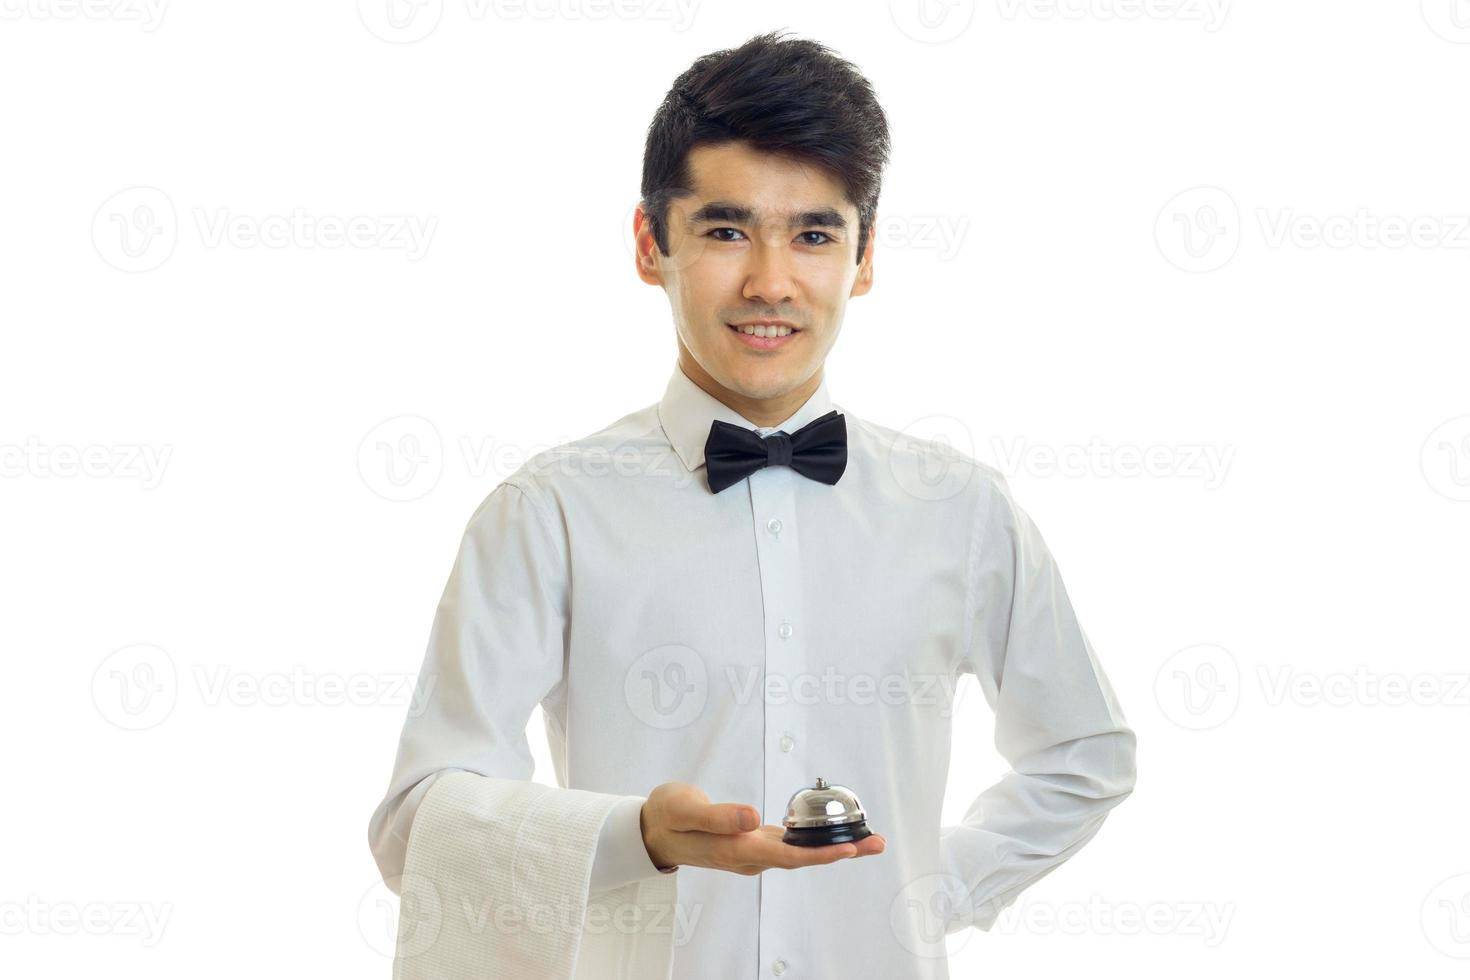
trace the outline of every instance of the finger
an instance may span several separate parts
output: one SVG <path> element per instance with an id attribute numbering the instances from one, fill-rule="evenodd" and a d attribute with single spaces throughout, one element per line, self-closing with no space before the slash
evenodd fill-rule
<path id="1" fill-rule="evenodd" d="M 787 854 L 787 863 L 771 864 L 736 864 L 726 869 L 741 874 L 759 874 L 771 869 L 781 869 L 786 870 L 815 865 L 835 863 L 840 860 L 874 854 L 883 852 L 881 846 L 875 847 L 871 845 L 865 850 L 862 845 L 870 838 L 856 845 L 856 853 L 849 851 L 845 853 L 841 852 L 842 845 L 835 845 L 825 848 L 791 848 L 796 854 Z"/>
<path id="2" fill-rule="evenodd" d="M 699 831 L 723 835 L 738 834 L 753 830 L 759 826 L 760 816 L 757 810 L 747 805 L 731 803 L 714 804 L 690 800 L 681 802 L 672 813 L 674 828 L 683 831 Z"/>
<path id="3" fill-rule="evenodd" d="M 761 832 L 743 837 L 733 844 L 734 864 L 754 864 L 769 868 L 792 868 L 829 863 L 857 855 L 858 851 L 855 845 L 847 842 L 819 847 L 801 847 L 784 843 L 781 838 L 784 832 L 782 828 L 768 825 L 760 828 Z"/>
<path id="4" fill-rule="evenodd" d="M 707 826 L 700 828 L 712 833 L 731 834 L 740 834 L 756 830 L 760 825 L 761 817 L 759 811 L 752 806 L 733 803 L 709 804 L 705 810 L 705 818 L 708 822 Z"/>
<path id="5" fill-rule="evenodd" d="M 779 863 L 774 866 L 789 869 L 833 863 L 837 861 L 857 856 L 857 847 L 850 842 L 819 847 L 800 847 L 792 845 L 781 845 L 782 849 L 778 857 Z"/>

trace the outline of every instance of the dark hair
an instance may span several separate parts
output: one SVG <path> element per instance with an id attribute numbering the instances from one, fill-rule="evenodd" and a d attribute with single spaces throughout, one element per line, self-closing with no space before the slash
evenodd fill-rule
<path id="1" fill-rule="evenodd" d="M 755 36 L 738 47 L 703 55 L 677 78 L 655 114 L 648 131 L 642 170 L 642 206 L 649 216 L 653 238 L 664 256 L 669 254 L 666 212 L 672 198 L 692 188 L 687 154 L 697 146 L 743 140 L 759 151 L 776 152 L 823 167 L 836 174 L 859 214 L 858 257 L 859 262 L 875 217 L 883 169 L 888 161 L 890 148 L 887 120 L 870 83 L 851 64 L 817 41 L 783 38 L 780 31 Z"/>

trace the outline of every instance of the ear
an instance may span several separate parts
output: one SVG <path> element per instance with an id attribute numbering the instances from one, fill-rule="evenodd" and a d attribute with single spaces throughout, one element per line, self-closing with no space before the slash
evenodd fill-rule
<path id="1" fill-rule="evenodd" d="M 633 219 L 633 231 L 635 242 L 635 257 L 636 271 L 642 281 L 651 285 L 663 285 L 663 280 L 658 263 L 659 250 L 653 236 L 649 216 L 640 205 L 635 208 Z"/>
<path id="2" fill-rule="evenodd" d="M 859 264 L 858 273 L 850 293 L 851 297 L 862 296 L 869 292 L 872 286 L 874 277 L 873 263 L 874 259 L 877 220 L 875 215 L 874 221 L 869 231 L 862 258 Z"/>

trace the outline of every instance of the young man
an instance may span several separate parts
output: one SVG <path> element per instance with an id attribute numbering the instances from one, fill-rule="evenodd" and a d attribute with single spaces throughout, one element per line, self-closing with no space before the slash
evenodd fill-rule
<path id="1" fill-rule="evenodd" d="M 406 722 L 393 779 L 369 831 L 383 876 L 401 874 L 415 810 L 440 775 L 455 770 L 520 781 L 533 776 L 524 730 L 534 705 L 543 706 L 560 787 L 618 796 L 602 828 L 588 887 L 592 893 L 675 873 L 683 918 L 671 975 L 682 978 L 946 977 L 944 935 L 967 927 L 990 928 L 1000 910 L 1082 847 L 1135 784 L 1135 739 L 1066 595 L 1055 561 L 998 472 L 961 454 L 856 417 L 830 400 L 823 369 L 850 299 L 873 285 L 873 222 L 890 136 L 870 83 L 820 44 L 771 34 L 698 59 L 675 83 L 649 129 L 635 233 L 637 274 L 669 297 L 678 358 L 662 399 L 589 436 L 539 455 L 493 490 L 471 519 L 432 630 L 420 682 L 437 681 L 426 711 Z M 996 714 L 995 744 L 1014 770 L 975 800 L 960 825 L 940 826 L 956 678 L 971 671 Z M 874 836 L 810 849 L 781 842 L 788 800 L 819 777 L 855 792 Z"/>

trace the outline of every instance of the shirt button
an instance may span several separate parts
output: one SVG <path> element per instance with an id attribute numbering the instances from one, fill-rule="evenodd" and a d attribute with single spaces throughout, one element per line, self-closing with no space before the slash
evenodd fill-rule
<path id="1" fill-rule="evenodd" d="M 782 528 L 782 522 L 776 518 L 772 518 L 767 523 L 768 530 L 773 534 L 779 534 Z"/>
<path id="2" fill-rule="evenodd" d="M 773 962 L 771 967 L 773 974 L 779 976 L 784 974 L 787 965 L 784 960 L 778 959 Z"/>
<path id="3" fill-rule="evenodd" d="M 783 752 L 790 752 L 795 743 L 794 739 L 788 735 L 784 735 L 780 740 L 780 747 Z"/>
<path id="4" fill-rule="evenodd" d="M 789 622 L 782 622 L 778 628 L 778 635 L 783 639 L 789 638 L 793 634 L 793 629 Z"/>

